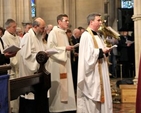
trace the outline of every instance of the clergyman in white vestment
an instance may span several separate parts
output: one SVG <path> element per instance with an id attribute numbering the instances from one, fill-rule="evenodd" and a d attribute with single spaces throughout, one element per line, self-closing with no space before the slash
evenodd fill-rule
<path id="1" fill-rule="evenodd" d="M 103 41 L 97 33 L 98 29 L 102 23 L 100 14 L 90 14 L 87 18 L 88 26 L 87 31 L 86 31 L 82 34 L 79 46 L 79 56 L 78 71 L 77 98 L 77 113 L 113 113 L 111 92 L 110 85 L 109 75 L 106 55 L 111 49 L 107 48 L 104 43 Z"/>
<path id="2" fill-rule="evenodd" d="M 42 40 L 42 35 L 44 31 L 45 25 L 45 21 L 40 18 L 36 18 L 38 19 L 35 19 L 33 23 L 33 27 L 25 34 L 21 41 L 20 46 L 21 47 L 20 54 L 20 70 L 19 72 L 20 76 L 25 76 L 35 74 L 33 73 L 37 72 L 38 68 L 39 68 L 39 64 L 36 60 L 36 56 L 39 51 L 45 51 L 45 49 L 44 44 Z"/>
<path id="3" fill-rule="evenodd" d="M 33 27 L 25 34 L 21 40 L 20 47 L 21 47 L 20 54 L 19 70 L 20 68 L 19 73 L 20 77 L 25 76 L 33 75 L 34 73 L 38 71 L 39 67 L 39 63 L 36 60 L 36 56 L 39 51 L 45 51 L 44 45 L 42 39 L 42 35 L 44 31 L 45 25 L 45 24 L 44 20 L 38 17 L 39 18 L 36 18 L 33 22 Z M 28 97 L 25 99 L 30 99 L 34 100 L 34 94 L 30 92 L 29 94 L 28 92 Z M 25 111 L 29 112 L 33 108 L 29 109 L 24 108 Z M 30 110 L 28 111 L 26 110 Z"/>
<path id="4" fill-rule="evenodd" d="M 68 17 L 66 14 L 62 14 L 57 17 L 58 26 L 54 26 L 53 30 L 50 33 L 48 38 L 47 47 L 49 49 L 53 48 L 57 50 L 58 52 L 58 53 L 51 56 L 50 57 L 47 63 L 48 67 L 48 69 L 47 69 L 51 74 L 51 85 L 49 101 L 49 109 L 51 113 L 54 112 L 61 113 L 59 112 L 68 111 L 72 111 L 76 110 L 76 106 L 74 92 L 73 85 L 71 68 L 70 59 L 70 52 L 73 48 L 73 46 L 70 46 L 68 40 L 66 33 L 66 29 L 68 28 L 69 22 Z"/>
<path id="5" fill-rule="evenodd" d="M 20 40 L 18 36 L 16 34 L 16 22 L 12 19 L 7 19 L 6 23 L 5 21 L 6 30 L 3 36 L 2 35 L 2 39 L 4 43 L 4 47 L 7 48 L 9 46 L 14 45 L 18 47 L 20 46 Z M 19 52 L 17 52 L 16 56 L 10 58 L 10 60 L 11 70 L 8 70 L 8 74 L 10 74 L 10 78 L 14 78 L 19 77 Z"/>

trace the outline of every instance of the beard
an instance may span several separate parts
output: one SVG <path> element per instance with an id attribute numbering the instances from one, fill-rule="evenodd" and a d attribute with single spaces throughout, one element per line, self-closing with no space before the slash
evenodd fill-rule
<path id="1" fill-rule="evenodd" d="M 43 33 L 39 32 L 35 35 L 38 37 L 42 37 Z"/>

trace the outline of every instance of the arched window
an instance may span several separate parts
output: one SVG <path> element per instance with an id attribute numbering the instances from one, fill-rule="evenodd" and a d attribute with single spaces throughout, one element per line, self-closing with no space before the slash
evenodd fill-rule
<path id="1" fill-rule="evenodd" d="M 36 7 L 35 0 L 31 0 L 31 14 L 32 18 L 36 17 Z"/>
<path id="2" fill-rule="evenodd" d="M 133 8 L 134 4 L 133 0 L 121 0 L 121 8 Z"/>

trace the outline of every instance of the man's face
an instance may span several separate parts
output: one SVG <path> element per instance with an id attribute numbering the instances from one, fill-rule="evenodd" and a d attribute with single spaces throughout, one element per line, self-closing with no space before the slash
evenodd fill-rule
<path id="1" fill-rule="evenodd" d="M 10 23 L 10 26 L 7 28 L 8 32 L 9 32 L 13 34 L 17 33 L 16 32 L 16 23 Z"/>
<path id="2" fill-rule="evenodd" d="M 32 25 L 27 24 L 25 27 L 25 32 L 27 33 L 28 32 L 31 27 L 32 29 Z"/>
<path id="3" fill-rule="evenodd" d="M 44 33 L 45 29 L 45 25 L 42 25 L 42 24 L 38 26 L 37 29 L 37 33 L 38 35 L 42 35 Z"/>
<path id="4" fill-rule="evenodd" d="M 78 30 L 75 35 L 76 38 L 80 38 L 81 34 L 81 32 L 82 31 Z"/>
<path id="5" fill-rule="evenodd" d="M 63 19 L 58 21 L 60 27 L 65 30 L 68 29 L 69 24 L 69 20 L 68 17 L 63 17 Z"/>
<path id="6" fill-rule="evenodd" d="M 68 32 L 67 35 L 68 38 L 71 38 L 72 37 L 72 33 L 70 32 Z"/>
<path id="7" fill-rule="evenodd" d="M 97 30 L 98 30 L 102 23 L 101 16 L 96 16 L 94 20 L 93 19 L 92 24 L 96 31 Z"/>

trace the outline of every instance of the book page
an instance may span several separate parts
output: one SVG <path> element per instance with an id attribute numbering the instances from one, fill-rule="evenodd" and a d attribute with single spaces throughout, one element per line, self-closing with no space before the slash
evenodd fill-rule
<path id="1" fill-rule="evenodd" d="M 127 39 L 126 44 L 133 44 L 135 42 L 133 41 L 128 40 Z"/>
<path id="2" fill-rule="evenodd" d="M 20 50 L 21 48 L 14 45 L 12 45 L 4 49 L 3 53 L 10 52 L 14 53 Z"/>
<path id="3" fill-rule="evenodd" d="M 46 50 L 46 52 L 48 55 L 52 55 L 58 53 L 59 53 L 59 51 L 53 48 Z"/>
<path id="4" fill-rule="evenodd" d="M 117 45 L 114 45 L 109 48 L 112 49 L 115 47 L 117 47 Z"/>
<path id="5" fill-rule="evenodd" d="M 78 43 L 73 46 L 75 48 L 79 46 L 79 43 Z"/>

